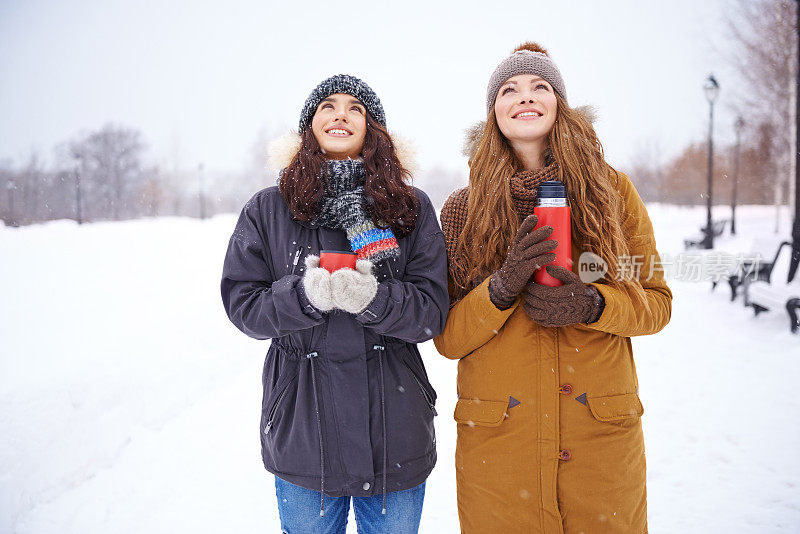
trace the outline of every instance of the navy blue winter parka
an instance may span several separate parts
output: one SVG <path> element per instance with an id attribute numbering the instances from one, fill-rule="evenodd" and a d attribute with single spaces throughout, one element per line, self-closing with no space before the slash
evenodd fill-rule
<path id="1" fill-rule="evenodd" d="M 401 256 L 378 264 L 373 271 L 379 282 L 376 298 L 358 317 L 338 309 L 322 315 L 309 305 L 299 287 L 304 271 L 304 256 L 326 250 L 351 250 L 345 232 L 295 220 L 277 186 L 259 191 L 243 208 L 229 244 L 223 267 L 221 289 L 223 304 L 230 320 L 249 337 L 272 340 L 264 363 L 262 410 L 260 428 L 263 461 L 267 470 L 294 484 L 333 496 L 367 496 L 412 488 L 425 480 L 436 463 L 434 424 L 436 392 L 431 386 L 416 344 L 442 333 L 448 310 L 445 244 L 432 204 L 423 191 L 413 189 L 420 205 L 414 232 L 398 240 Z"/>

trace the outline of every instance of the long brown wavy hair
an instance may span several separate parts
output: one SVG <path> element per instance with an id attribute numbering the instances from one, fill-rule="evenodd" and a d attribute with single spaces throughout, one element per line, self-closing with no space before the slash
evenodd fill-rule
<path id="1" fill-rule="evenodd" d="M 393 140 L 385 128 L 367 112 L 366 117 L 367 126 L 362 153 L 366 177 L 365 189 L 366 201 L 365 207 L 376 226 L 391 229 L 397 238 L 410 234 L 416 223 L 418 202 L 409 183 L 412 174 L 400 163 Z M 326 159 L 309 124 L 301 133 L 301 146 L 281 176 L 279 188 L 293 216 L 300 221 L 307 222 L 316 218 L 319 213 L 319 204 L 324 192 L 323 171 Z"/>
<path id="2" fill-rule="evenodd" d="M 572 239 L 586 251 L 591 251 L 604 259 L 609 268 L 606 280 L 611 285 L 629 292 L 646 305 L 645 293 L 638 281 L 625 276 L 617 281 L 618 258 L 630 254 L 627 239 L 623 232 L 624 206 L 617 189 L 619 177 L 616 171 L 605 162 L 603 149 L 591 123 L 582 113 L 571 108 L 557 93 L 557 110 L 555 123 L 548 136 L 548 146 L 543 157 L 546 163 L 558 163 L 558 179 L 565 184 L 572 215 Z M 475 152 L 470 160 L 468 216 L 456 246 L 456 261 L 451 262 L 451 273 L 459 293 L 464 294 L 480 281 L 501 266 L 520 224 L 520 217 L 513 204 L 510 188 L 510 179 L 513 174 L 524 169 L 507 140 L 501 133 L 493 108 L 486 122 Z"/>

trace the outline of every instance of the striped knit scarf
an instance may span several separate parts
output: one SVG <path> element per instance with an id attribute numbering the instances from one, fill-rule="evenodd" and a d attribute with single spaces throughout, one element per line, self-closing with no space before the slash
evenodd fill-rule
<path id="1" fill-rule="evenodd" d="M 324 227 L 341 229 L 345 231 L 353 252 L 357 253 L 359 259 L 366 259 L 376 264 L 388 258 L 399 257 L 400 251 L 396 238 L 390 228 L 377 228 L 364 208 L 365 196 L 364 189 L 366 178 L 363 161 L 348 159 L 346 160 L 329 160 L 323 170 L 325 189 L 320 205 L 320 212 L 315 222 Z"/>

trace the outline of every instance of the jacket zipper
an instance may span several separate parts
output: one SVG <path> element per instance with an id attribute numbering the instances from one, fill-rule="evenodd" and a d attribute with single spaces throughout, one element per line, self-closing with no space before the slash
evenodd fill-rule
<path id="1" fill-rule="evenodd" d="M 301 254 L 302 248 L 298 248 L 294 256 L 294 257 L 292 265 L 292 269 L 291 274 L 293 275 L 298 264 L 300 255 Z"/>
<path id="2" fill-rule="evenodd" d="M 293 378 L 289 380 L 270 410 L 267 423 L 264 430 L 264 433 L 267 434 L 271 428 L 273 423 L 274 417 L 281 402 L 288 390 Z"/>
<path id="3" fill-rule="evenodd" d="M 425 389 L 420 381 L 412 371 L 411 373 L 417 383 L 420 390 L 433 413 L 434 416 L 438 416 L 438 413 L 429 395 Z"/>
<path id="4" fill-rule="evenodd" d="M 404 358 L 402 362 L 408 369 L 417 384 L 427 403 L 432 411 L 434 416 L 438 416 L 438 413 L 432 400 L 432 399 L 417 376 L 405 360 Z"/>
<path id="5" fill-rule="evenodd" d="M 394 280 L 394 278 L 393 271 L 389 262 L 389 258 L 388 257 L 385 261 L 387 268 L 388 268 L 391 279 Z"/>

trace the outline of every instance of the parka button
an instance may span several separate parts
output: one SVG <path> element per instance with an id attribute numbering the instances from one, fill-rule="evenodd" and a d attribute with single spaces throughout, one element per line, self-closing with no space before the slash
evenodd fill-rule
<path id="1" fill-rule="evenodd" d="M 370 489 L 370 484 L 369 482 L 365 482 L 362 487 L 365 491 Z"/>
<path id="2" fill-rule="evenodd" d="M 563 449 L 565 450 L 561 450 L 559 454 L 559 458 L 562 460 L 567 461 L 571 459 L 571 454 L 569 450 L 567 449 Z"/>
<path id="3" fill-rule="evenodd" d="M 563 384 L 559 389 L 560 393 L 564 395 L 568 395 L 572 394 L 573 390 L 573 387 L 569 384 Z"/>

